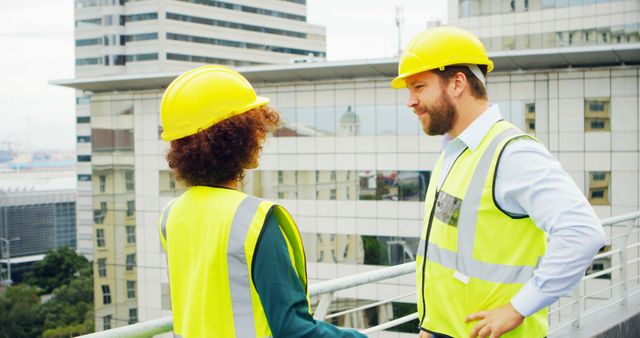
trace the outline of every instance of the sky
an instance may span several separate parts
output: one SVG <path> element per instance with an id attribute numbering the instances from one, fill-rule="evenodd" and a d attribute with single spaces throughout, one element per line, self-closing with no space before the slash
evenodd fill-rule
<path id="1" fill-rule="evenodd" d="M 75 94 L 73 89 L 49 85 L 50 80 L 70 79 L 74 77 L 74 0 L 0 0 L 0 93 L 0 151 L 8 146 L 3 142 L 12 142 L 12 150 L 27 151 L 73 151 L 75 147 Z M 401 42 L 404 46 L 414 34 L 426 28 L 426 22 L 439 19 L 446 22 L 446 0 L 307 0 L 308 22 L 325 26 L 327 35 L 327 60 L 341 60 L 394 57 L 398 48 L 398 33 L 395 23 L 395 6 L 402 6 L 404 15 Z"/>

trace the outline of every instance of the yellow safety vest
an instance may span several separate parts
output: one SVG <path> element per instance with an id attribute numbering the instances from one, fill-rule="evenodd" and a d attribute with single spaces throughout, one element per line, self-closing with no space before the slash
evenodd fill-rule
<path id="1" fill-rule="evenodd" d="M 531 277 L 534 269 L 545 252 L 546 246 L 545 233 L 535 225 L 529 217 L 510 216 L 496 205 L 494 197 L 494 185 L 499 159 L 503 149 L 512 140 L 527 136 L 506 121 L 499 121 L 491 127 L 488 133 L 474 152 L 467 149 L 457 158 L 438 191 L 438 184 L 443 162 L 443 153 L 436 163 L 426 197 L 425 225 L 418 250 L 416 262 L 419 320 L 422 328 L 456 337 L 468 337 L 477 322 L 465 323 L 465 317 L 475 312 L 492 309 L 507 304 Z M 538 338 L 546 336 L 548 331 L 547 307 L 534 314 L 525 318 L 522 324 L 501 337 L 528 337 Z"/>
<path id="2" fill-rule="evenodd" d="M 302 241 L 294 221 L 284 208 L 269 201 L 250 196 L 236 190 L 197 186 L 189 189 L 182 195 L 167 205 L 159 222 L 162 244 L 167 251 L 174 333 L 177 337 L 189 338 L 202 337 L 270 337 L 271 333 L 259 296 L 255 289 L 252 273 L 253 256 L 265 219 L 271 209 L 277 219 L 288 246 L 292 264 L 306 291 L 307 285 L 306 265 Z"/>

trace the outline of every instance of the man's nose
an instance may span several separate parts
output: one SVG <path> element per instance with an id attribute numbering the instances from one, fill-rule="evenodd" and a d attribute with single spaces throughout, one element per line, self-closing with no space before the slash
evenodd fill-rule
<path id="1" fill-rule="evenodd" d="M 410 93 L 409 95 L 406 103 L 407 107 L 412 108 L 419 104 L 419 100 L 418 100 L 417 96 Z"/>

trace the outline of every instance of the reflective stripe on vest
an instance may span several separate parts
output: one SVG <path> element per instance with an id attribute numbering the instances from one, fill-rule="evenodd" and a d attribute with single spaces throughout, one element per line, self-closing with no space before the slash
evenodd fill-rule
<path id="1" fill-rule="evenodd" d="M 508 138 L 522 134 L 517 130 L 510 127 L 494 138 L 482 156 L 474 172 L 464 200 L 461 206 L 458 224 L 458 253 L 440 247 L 433 243 L 429 243 L 428 259 L 443 266 L 457 271 L 468 277 L 499 283 L 526 283 L 531 276 L 534 268 L 529 266 L 518 266 L 495 264 L 479 261 L 473 258 L 473 247 L 477 224 L 477 216 L 484 185 L 495 153 L 500 143 Z M 418 249 L 418 256 L 425 251 L 425 240 L 421 238 Z"/>
<path id="2" fill-rule="evenodd" d="M 247 261 L 245 256 L 244 245 L 247 234 L 250 226 L 261 200 L 252 196 L 247 196 L 240 204 L 236 211 L 232 223 L 227 250 L 228 270 L 234 322 L 236 337 L 256 337 L 253 309 L 251 297 L 250 279 L 248 274 Z"/>

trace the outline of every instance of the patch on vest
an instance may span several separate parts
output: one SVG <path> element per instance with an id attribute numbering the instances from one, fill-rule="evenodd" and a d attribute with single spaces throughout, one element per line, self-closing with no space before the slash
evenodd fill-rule
<path id="1" fill-rule="evenodd" d="M 454 227 L 457 227 L 460 213 L 461 204 L 462 200 L 458 198 L 448 194 L 446 192 L 440 191 L 438 194 L 438 198 L 436 204 L 435 217 L 442 222 Z"/>

